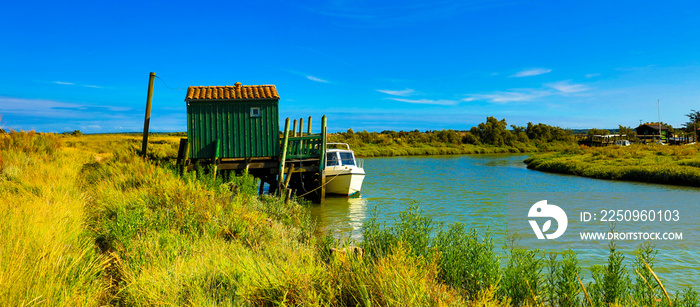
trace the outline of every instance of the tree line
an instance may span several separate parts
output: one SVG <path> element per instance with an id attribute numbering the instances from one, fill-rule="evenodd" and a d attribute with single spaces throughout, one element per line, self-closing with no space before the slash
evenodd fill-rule
<path id="1" fill-rule="evenodd" d="M 447 129 L 421 132 L 417 130 L 409 131 L 399 131 L 387 130 L 380 132 L 355 132 L 351 129 L 336 134 L 333 138 L 337 141 L 342 141 L 356 145 L 371 144 L 383 145 L 400 144 L 412 145 L 431 144 L 447 144 L 458 145 L 462 144 L 508 146 L 513 146 L 519 143 L 574 142 L 575 138 L 571 130 L 539 123 L 537 124 L 529 123 L 525 126 L 510 125 L 510 129 L 505 119 L 499 120 L 491 116 L 486 118 L 486 121 L 468 130 L 457 130 Z"/>

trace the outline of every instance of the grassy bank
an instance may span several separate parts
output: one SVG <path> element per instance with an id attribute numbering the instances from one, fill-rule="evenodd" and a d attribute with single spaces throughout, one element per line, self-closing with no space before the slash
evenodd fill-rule
<path id="1" fill-rule="evenodd" d="M 623 180 L 656 183 L 693 186 L 700 187 L 700 145 L 663 146 L 659 145 L 635 145 L 624 147 L 617 146 L 599 147 L 582 147 L 568 149 L 560 152 L 552 153 L 537 154 L 525 160 L 529 168 L 537 170 L 575 175 L 601 179 Z"/>
<path id="2" fill-rule="evenodd" d="M 544 152 L 560 151 L 577 146 L 572 142 L 514 142 L 510 144 L 495 145 L 478 143 L 479 144 L 467 144 L 459 142 L 444 142 L 432 136 L 433 132 L 425 133 L 416 132 L 425 136 L 421 139 L 393 138 L 389 134 L 371 133 L 367 133 L 374 136 L 369 137 L 367 141 L 363 141 L 363 137 L 353 136 L 349 136 L 344 133 L 328 135 L 328 142 L 348 143 L 358 157 L 379 157 L 402 156 L 429 155 L 487 154 L 508 153 L 521 153 Z"/>
<path id="3" fill-rule="evenodd" d="M 381 225 L 376 213 L 364 223 L 364 256 L 351 250 L 331 252 L 331 248 L 342 249 L 347 245 L 329 237 L 313 237 L 314 225 L 303 202 L 284 203 L 277 198 L 257 195 L 254 179 L 243 175 L 226 182 L 191 175 L 179 176 L 172 166 L 178 137 L 153 137 L 147 159 L 140 158 L 134 149 L 141 147 L 138 137 L 114 135 L 88 136 L 57 136 L 49 134 L 13 133 L 0 135 L 0 209 L 6 214 L 0 215 L 0 305 L 96 306 L 101 305 L 130 306 L 232 305 L 405 306 L 585 306 L 584 287 L 594 305 L 667 305 L 669 299 L 677 306 L 698 306 L 697 293 L 688 289 L 672 289 L 668 299 L 662 294 L 660 284 L 651 277 L 652 270 L 640 267 L 636 258 L 630 263 L 612 249 L 609 262 L 590 272 L 582 272 L 573 251 L 556 256 L 536 251 L 510 250 L 504 255 L 497 254 L 488 235 L 458 224 L 445 226 L 435 224 L 415 207 L 404 212 L 394 228 Z M 638 257 L 653 265 L 653 249 L 640 249 Z M 593 281 L 581 287 L 576 279 L 591 276 Z M 635 269 L 648 279 L 646 285 L 631 272 Z"/>

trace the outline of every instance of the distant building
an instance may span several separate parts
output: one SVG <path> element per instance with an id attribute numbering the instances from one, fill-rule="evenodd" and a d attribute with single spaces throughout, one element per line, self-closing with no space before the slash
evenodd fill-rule
<path id="1" fill-rule="evenodd" d="M 665 140 L 667 135 L 670 130 L 667 126 L 657 123 L 645 123 L 635 128 L 638 138 L 643 141 L 652 141 L 658 139 L 660 134 L 662 140 Z"/>

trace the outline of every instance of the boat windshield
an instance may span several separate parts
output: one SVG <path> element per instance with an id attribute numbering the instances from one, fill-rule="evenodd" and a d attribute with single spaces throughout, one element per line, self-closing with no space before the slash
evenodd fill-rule
<path id="1" fill-rule="evenodd" d="M 355 161 L 352 153 L 350 152 L 339 152 L 341 160 L 343 165 L 355 165 Z"/>
<path id="2" fill-rule="evenodd" d="M 326 166 L 335 166 L 339 165 L 339 161 L 335 152 L 330 152 L 326 154 Z"/>

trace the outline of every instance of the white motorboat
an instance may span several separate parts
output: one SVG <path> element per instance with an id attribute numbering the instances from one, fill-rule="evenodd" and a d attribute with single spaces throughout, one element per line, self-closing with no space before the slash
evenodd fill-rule
<path id="1" fill-rule="evenodd" d="M 359 193 L 361 190 L 362 183 L 365 177 L 365 172 L 363 168 L 363 159 L 355 159 L 354 153 L 346 143 L 327 143 L 325 175 L 326 193 L 350 196 Z"/>

